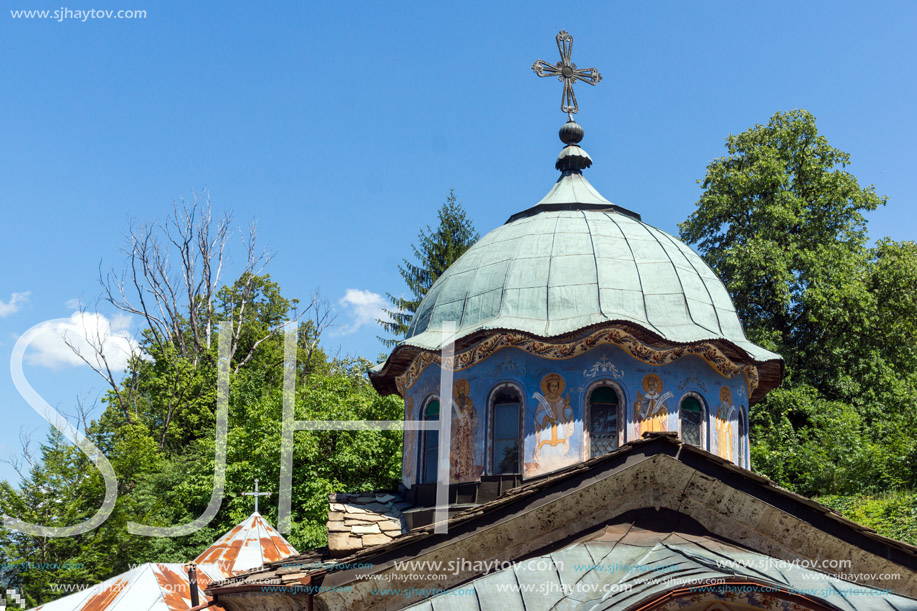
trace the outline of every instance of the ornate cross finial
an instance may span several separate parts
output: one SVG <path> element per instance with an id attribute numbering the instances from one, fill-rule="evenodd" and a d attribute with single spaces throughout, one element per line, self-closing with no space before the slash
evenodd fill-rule
<path id="1" fill-rule="evenodd" d="M 258 483 L 257 477 L 254 481 L 254 492 L 243 492 L 242 495 L 245 496 L 253 496 L 255 500 L 255 513 L 258 513 L 258 496 L 268 496 L 272 494 L 271 492 L 259 492 Z"/>
<path id="2" fill-rule="evenodd" d="M 558 48 L 560 52 L 561 60 L 555 66 L 543 60 L 537 60 L 532 66 L 533 71 L 540 77 L 555 76 L 564 83 L 561 108 L 563 112 L 568 113 L 571 119 L 573 114 L 578 112 L 578 107 L 573 88 L 574 81 L 582 81 L 594 86 L 603 79 L 596 68 L 577 69 L 576 64 L 571 62 L 571 57 L 573 37 L 563 29 L 556 37 Z"/>

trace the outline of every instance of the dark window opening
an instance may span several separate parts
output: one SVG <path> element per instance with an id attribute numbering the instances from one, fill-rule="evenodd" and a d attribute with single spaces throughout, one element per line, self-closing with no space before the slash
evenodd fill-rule
<path id="1" fill-rule="evenodd" d="M 521 411 L 522 403 L 519 393 L 510 386 L 499 390 L 494 394 L 492 413 L 492 474 L 515 474 L 520 472 L 519 462 L 520 452 Z"/>
<path id="2" fill-rule="evenodd" d="M 739 417 L 739 449 L 738 464 L 745 468 L 749 468 L 746 457 L 748 440 L 748 436 L 747 417 L 743 409 L 740 408 Z"/>
<path id="3" fill-rule="evenodd" d="M 437 477 L 438 455 L 439 446 L 438 441 L 439 430 L 426 430 L 421 433 L 423 433 L 423 439 L 421 453 L 421 479 L 420 483 L 431 483 L 436 481 Z M 440 404 L 438 400 L 432 400 L 427 405 L 424 412 L 423 421 L 439 421 Z"/>
<path id="4" fill-rule="evenodd" d="M 700 447 L 702 447 L 703 441 L 702 429 L 704 422 L 703 415 L 704 411 L 700 402 L 696 397 L 688 396 L 681 403 L 679 410 L 681 425 L 681 437 L 683 442 Z"/>
<path id="5" fill-rule="evenodd" d="M 589 438 L 590 442 L 590 457 L 602 456 L 618 448 L 618 417 L 619 397 L 613 388 L 606 386 L 597 387 L 591 394 L 589 402 L 590 418 Z"/>

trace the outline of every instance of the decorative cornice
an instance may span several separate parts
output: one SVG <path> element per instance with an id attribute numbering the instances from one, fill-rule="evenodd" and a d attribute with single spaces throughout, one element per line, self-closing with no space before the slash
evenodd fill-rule
<path id="1" fill-rule="evenodd" d="M 759 380 L 758 367 L 751 364 L 744 365 L 736 363 L 728 357 L 716 346 L 710 343 L 683 345 L 659 349 L 651 347 L 638 339 L 622 326 L 602 329 L 568 342 L 553 342 L 532 337 L 522 333 L 510 332 L 499 333 L 488 337 L 456 355 L 453 359 L 454 363 L 452 370 L 456 372 L 464 370 L 482 361 L 502 348 L 517 348 L 544 359 L 559 360 L 572 358 L 585 353 L 600 345 L 612 344 L 622 349 L 634 358 L 650 365 L 665 365 L 685 356 L 693 355 L 702 358 L 724 377 L 731 378 L 738 374 L 744 374 L 751 393 L 757 388 Z M 441 364 L 442 358 L 437 352 L 424 351 L 417 354 L 403 374 L 395 378 L 397 389 L 401 396 L 414 385 L 426 367 L 432 364 Z M 447 367 L 453 364 L 446 362 Z"/>

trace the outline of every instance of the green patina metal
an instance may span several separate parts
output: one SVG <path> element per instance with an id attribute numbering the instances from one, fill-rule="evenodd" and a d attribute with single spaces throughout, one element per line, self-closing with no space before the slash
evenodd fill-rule
<path id="1" fill-rule="evenodd" d="M 411 611 L 544 611 L 559 610 L 582 611 L 611 611 L 637 608 L 677 587 L 696 588 L 698 600 L 708 593 L 706 604 L 692 602 L 690 594 L 670 607 L 726 609 L 712 603 L 718 600 L 741 608 L 778 609 L 824 608 L 865 611 L 914 610 L 917 606 L 913 599 L 871 588 L 806 568 L 801 564 L 779 560 L 714 538 L 676 533 L 657 533 L 636 530 L 618 542 L 596 540 L 573 544 L 550 554 L 519 562 L 512 567 L 496 571 L 406 608 Z M 799 595 L 821 604 L 802 607 L 771 597 L 776 592 Z"/>
<path id="2" fill-rule="evenodd" d="M 433 350 L 440 349 L 442 322 L 457 321 L 457 340 L 479 330 L 497 329 L 516 330 L 542 337 L 556 337 L 602 323 L 620 321 L 634 323 L 671 342 L 686 343 L 725 339 L 746 351 L 756 361 L 780 360 L 780 356 L 753 344 L 745 336 L 726 287 L 700 257 L 680 240 L 609 204 L 579 172 L 565 173 L 541 203 L 484 236 L 439 278 L 420 305 L 403 345 Z"/>

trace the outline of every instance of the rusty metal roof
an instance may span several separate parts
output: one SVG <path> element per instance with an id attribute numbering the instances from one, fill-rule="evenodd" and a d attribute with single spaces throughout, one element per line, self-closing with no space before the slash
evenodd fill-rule
<path id="1" fill-rule="evenodd" d="M 94 586 L 35 608 L 31 611 L 184 611 L 191 609 L 190 588 L 186 565 L 178 563 L 154 564 L 146 563 Z M 211 601 L 203 592 L 212 582 L 219 581 L 231 575 L 218 564 L 198 565 L 198 585 L 201 604 Z"/>
<path id="2" fill-rule="evenodd" d="M 281 560 L 299 553 L 256 511 L 251 516 L 224 535 L 194 560 L 197 564 L 219 563 L 232 573 L 237 573 L 261 566 L 269 562 Z"/>
<path id="3" fill-rule="evenodd" d="M 186 611 L 191 608 L 190 589 L 187 565 L 179 563 L 148 564 L 135 567 L 102 583 L 38 607 L 34 611 Z M 192 562 L 197 565 L 200 603 L 207 603 L 211 599 L 204 595 L 204 590 L 213 582 L 218 582 L 267 563 L 282 560 L 298 553 L 257 511 L 225 534 Z M 221 607 L 212 607 L 218 611 Z"/>

